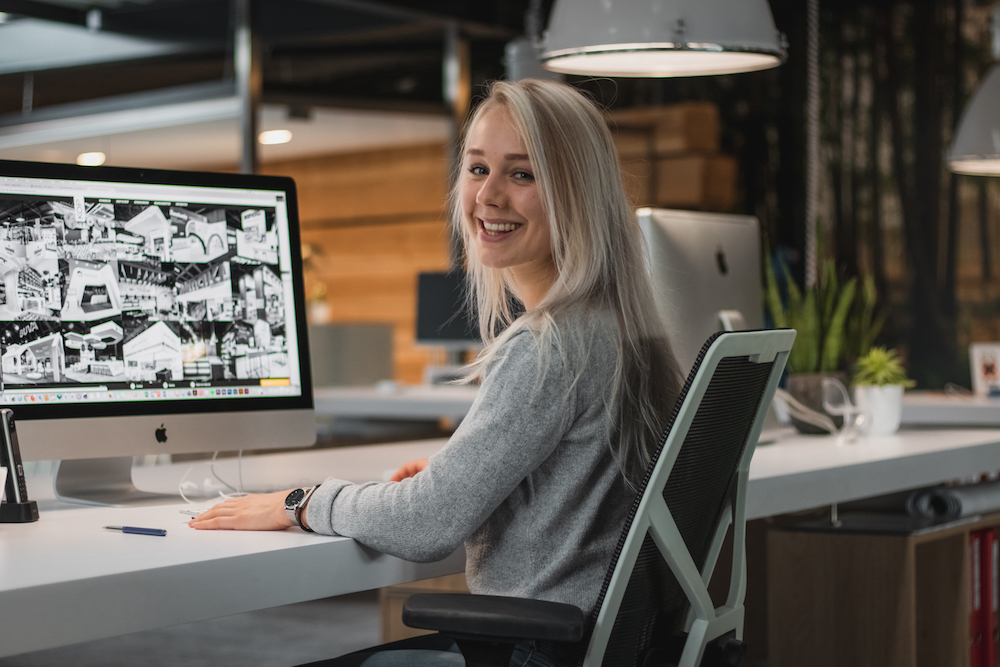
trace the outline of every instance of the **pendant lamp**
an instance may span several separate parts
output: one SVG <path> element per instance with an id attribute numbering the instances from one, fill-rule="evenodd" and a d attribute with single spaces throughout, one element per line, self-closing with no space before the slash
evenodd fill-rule
<path id="1" fill-rule="evenodd" d="M 772 68 L 782 63 L 786 55 L 783 36 L 776 30 L 767 0 L 556 0 L 550 18 L 541 59 L 545 68 L 563 73 L 626 77 L 670 77 L 726 74 Z"/>
<path id="2" fill-rule="evenodd" d="M 949 167 L 954 172 L 963 174 L 1000 176 L 1000 62 L 993 65 L 963 113 L 948 157 Z M 993 53 L 995 59 L 1000 60 L 1000 8 L 993 15 Z"/>

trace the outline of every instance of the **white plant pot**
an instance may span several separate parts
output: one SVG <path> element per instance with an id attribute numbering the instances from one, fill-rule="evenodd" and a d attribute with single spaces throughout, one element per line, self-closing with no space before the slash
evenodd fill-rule
<path id="1" fill-rule="evenodd" d="M 884 386 L 856 386 L 854 390 L 856 407 L 865 417 L 862 429 L 867 435 L 887 435 L 895 433 L 898 429 L 900 424 L 902 408 L 903 385 L 886 385 Z"/>

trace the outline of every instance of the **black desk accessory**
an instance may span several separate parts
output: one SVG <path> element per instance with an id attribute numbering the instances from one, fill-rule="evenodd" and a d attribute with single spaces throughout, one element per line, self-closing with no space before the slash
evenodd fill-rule
<path id="1" fill-rule="evenodd" d="M 0 448 L 0 467 L 6 467 L 9 471 L 6 482 L 5 495 L 6 500 L 0 504 L 0 523 L 15 523 L 32 522 L 39 519 L 37 503 L 28 499 L 27 490 L 12 409 L 0 409 L 0 437 L 2 441 Z"/>

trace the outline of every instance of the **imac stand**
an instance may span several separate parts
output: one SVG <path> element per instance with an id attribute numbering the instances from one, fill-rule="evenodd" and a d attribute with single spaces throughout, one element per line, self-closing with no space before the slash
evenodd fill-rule
<path id="1" fill-rule="evenodd" d="M 719 310 L 718 315 L 720 330 L 729 332 L 734 331 L 743 331 L 749 328 L 744 317 L 740 311 L 736 310 Z"/>
<path id="2" fill-rule="evenodd" d="M 61 501 L 78 504 L 122 507 L 129 506 L 167 504 L 178 502 L 178 498 L 173 495 L 144 492 L 134 486 L 131 474 L 133 461 L 132 457 L 111 457 L 109 458 L 77 459 L 57 461 L 53 473 L 53 485 L 56 498 Z"/>

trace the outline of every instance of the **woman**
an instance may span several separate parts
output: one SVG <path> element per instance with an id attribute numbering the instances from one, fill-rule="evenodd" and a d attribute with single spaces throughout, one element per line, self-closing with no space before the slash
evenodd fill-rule
<path id="1" fill-rule="evenodd" d="M 437 560 L 465 543 L 469 589 L 476 593 L 538 598 L 574 604 L 587 612 L 593 607 L 633 496 L 680 388 L 680 376 L 654 307 L 637 224 L 626 197 L 615 147 L 599 110 L 577 90 L 560 83 L 529 80 L 496 83 L 470 120 L 463 147 L 461 168 L 451 199 L 451 219 L 464 241 L 472 292 L 477 303 L 484 349 L 469 371 L 483 382 L 476 402 L 445 448 L 428 460 L 406 464 L 389 483 L 355 485 L 331 477 L 316 489 L 299 515 L 302 526 L 322 533 L 348 536 L 384 552 L 417 561 Z M 284 512 L 285 492 L 224 502 L 190 522 L 198 529 L 282 529 L 292 524 Z M 520 646 L 511 664 L 534 664 L 533 646 Z M 557 665 L 569 660 L 541 647 Z M 518 317 L 514 298 L 525 311 Z"/>

